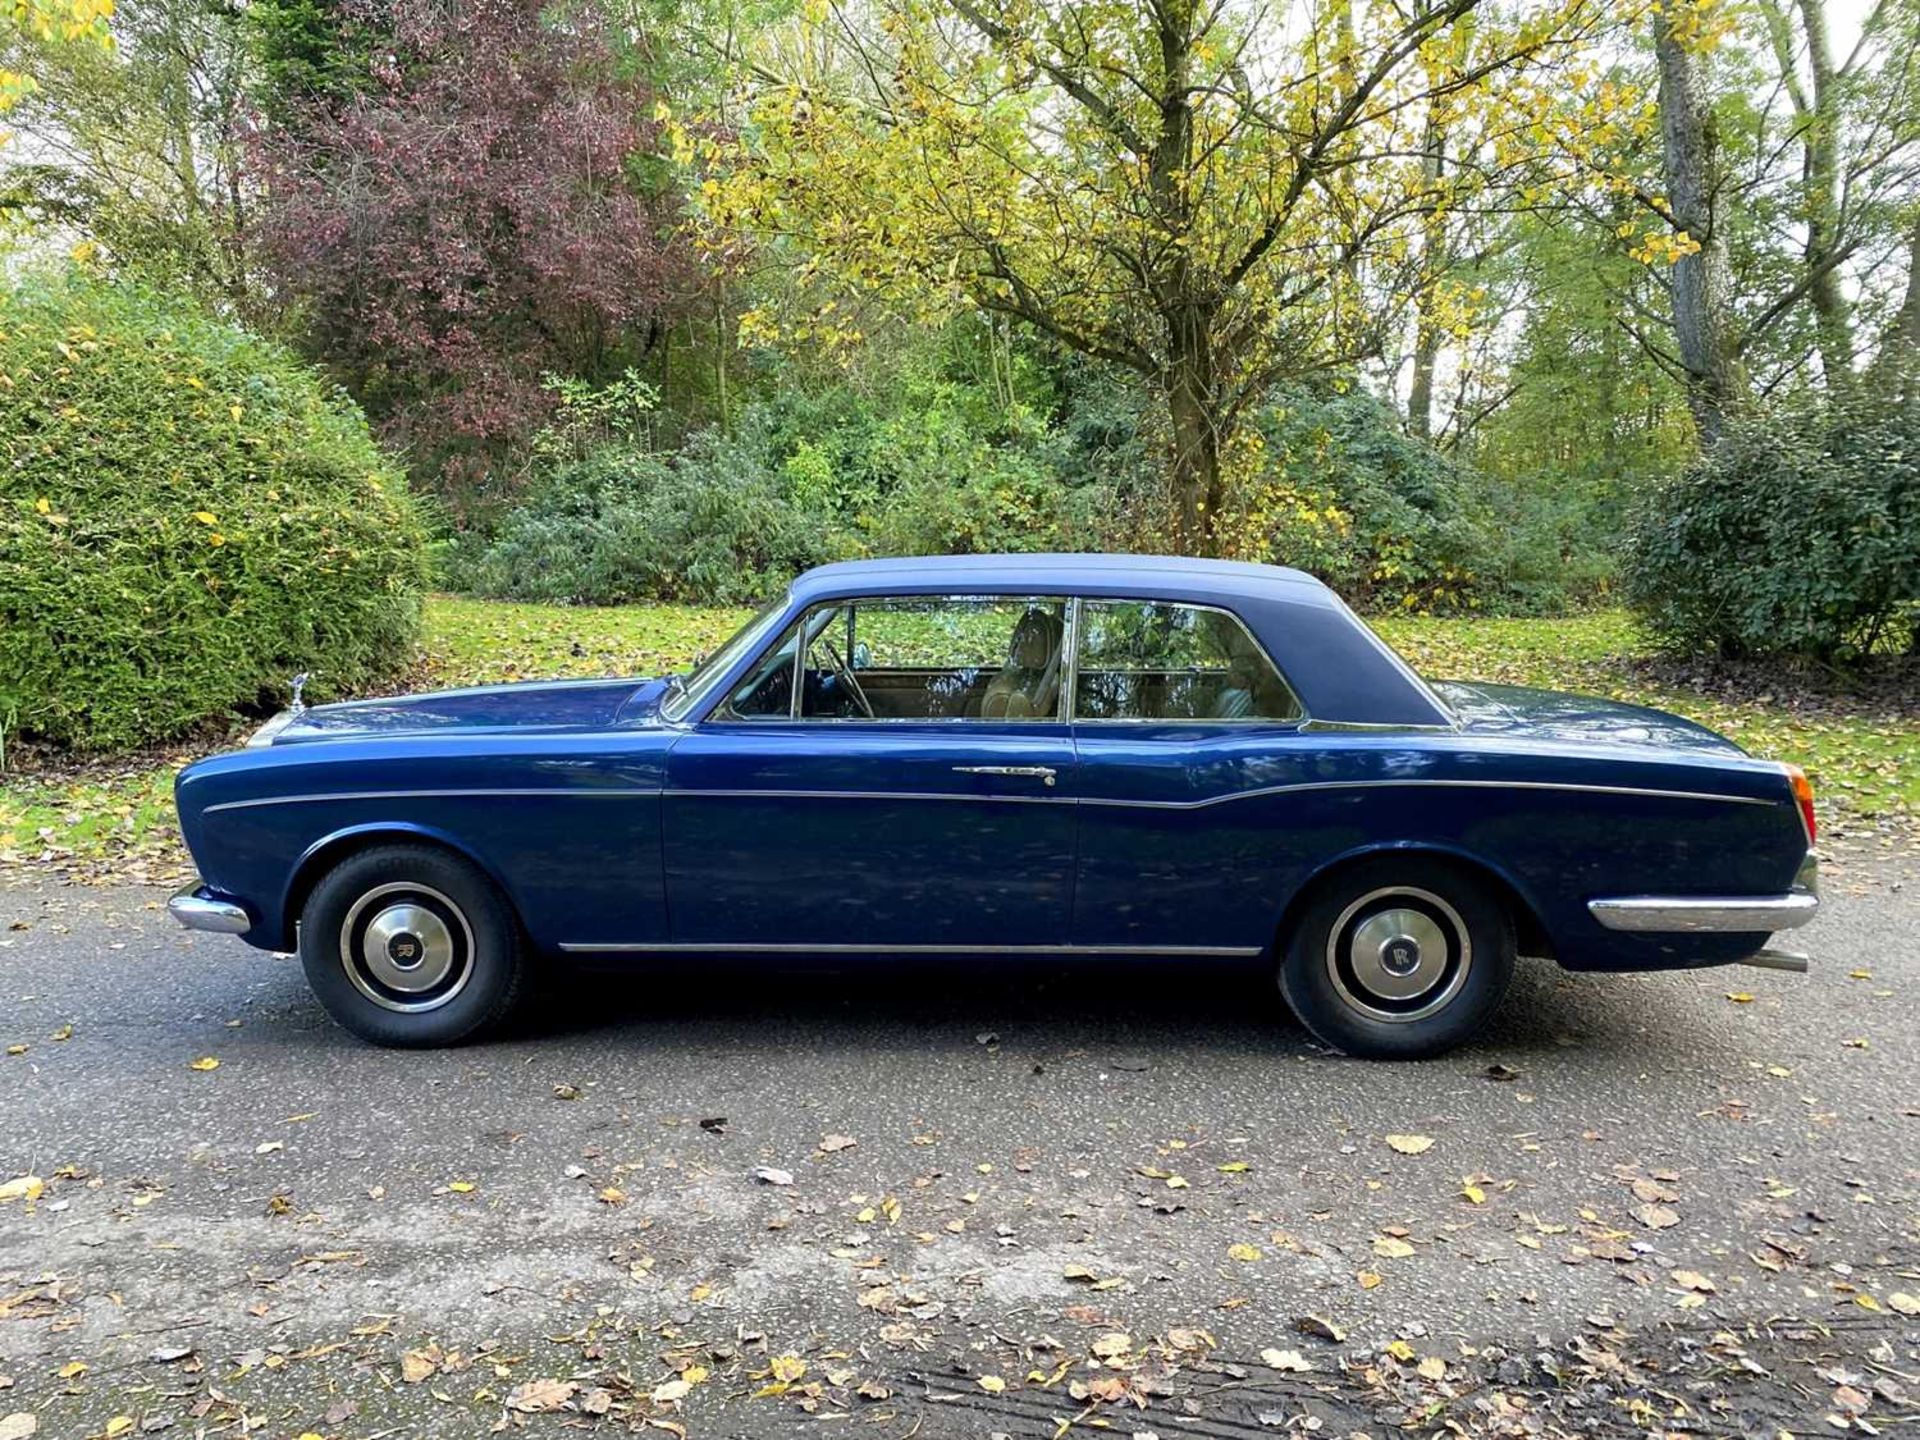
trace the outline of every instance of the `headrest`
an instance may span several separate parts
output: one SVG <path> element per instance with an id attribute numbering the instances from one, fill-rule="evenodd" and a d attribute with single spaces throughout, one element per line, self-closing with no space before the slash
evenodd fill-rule
<path id="1" fill-rule="evenodd" d="M 1057 650 L 1063 627 L 1058 617 L 1046 611 L 1031 609 L 1022 615 L 1015 628 L 1010 643 L 1008 662 L 1013 667 L 1036 670 L 1045 668 L 1052 660 Z"/>

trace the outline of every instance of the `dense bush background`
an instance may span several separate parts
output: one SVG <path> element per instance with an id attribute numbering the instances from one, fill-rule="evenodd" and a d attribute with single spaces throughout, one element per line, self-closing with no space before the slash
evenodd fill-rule
<path id="1" fill-rule="evenodd" d="M 77 748 L 108 748 L 166 739 L 210 717 L 284 698 L 291 673 L 312 670 L 315 692 L 359 687 L 411 663 L 425 573 L 424 522 L 399 469 L 374 446 L 360 412 L 283 349 L 215 319 L 190 300 L 75 272 L 31 274 L 0 293 L 0 725 Z"/>
<path id="2" fill-rule="evenodd" d="M 523 492 L 447 550 L 446 580 L 452 587 L 495 598 L 605 604 L 654 599 L 727 602 L 757 599 L 807 565 L 850 556 L 1053 550 L 1165 550 L 1169 525 L 1153 411 L 1139 388 L 1059 353 L 1016 351 L 998 384 L 983 380 L 978 333 L 961 321 L 928 342 L 903 344 L 893 363 L 845 377 L 779 378 L 722 426 L 698 427 L 675 448 L 658 448 L 652 422 L 608 420 L 624 390 L 564 388 Z M 1543 613 L 1588 604 L 1607 595 L 1614 567 L 1592 522 L 1592 490 L 1547 491 L 1496 481 L 1404 431 L 1394 410 L 1359 387 L 1344 382 L 1283 389 L 1258 412 L 1231 464 L 1234 476 L 1219 533 L 1228 556 L 1310 569 L 1369 611 Z"/>
<path id="3" fill-rule="evenodd" d="M 1703 460 L 1668 483 L 1650 487 L 1634 517 L 1629 564 L 1629 597 L 1655 632 L 1673 647 L 1739 656 L 1787 652 L 1840 661 L 1881 648 L 1912 645 L 1920 603 L 1920 407 L 1867 406 L 1856 402 L 1781 411 L 1732 428 Z"/>

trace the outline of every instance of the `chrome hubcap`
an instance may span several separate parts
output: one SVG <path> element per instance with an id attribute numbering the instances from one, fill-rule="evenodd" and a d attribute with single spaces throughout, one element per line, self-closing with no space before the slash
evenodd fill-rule
<path id="1" fill-rule="evenodd" d="M 453 966 L 456 951 L 451 929 L 439 916 L 423 906 L 404 901 L 381 910 L 366 924 L 360 942 L 361 959 L 371 975 L 389 988 L 406 993 L 418 993 L 431 990 L 445 979 Z"/>
<path id="2" fill-rule="evenodd" d="M 383 1008 L 406 1012 L 426 1011 L 448 1003 L 463 989 L 471 969 L 472 936 L 463 913 L 447 896 L 427 886 L 400 883 L 378 886 L 358 898 L 340 927 L 340 954 L 347 975 L 358 991 Z"/>
<path id="3" fill-rule="evenodd" d="M 1327 973 L 1343 1003 L 1375 1020 L 1404 1024 L 1430 1015 L 1452 1000 L 1466 980 L 1473 956 L 1465 924 L 1452 906 L 1433 892 L 1410 888 L 1388 888 L 1371 892 L 1345 907 L 1329 934 L 1326 957 Z"/>

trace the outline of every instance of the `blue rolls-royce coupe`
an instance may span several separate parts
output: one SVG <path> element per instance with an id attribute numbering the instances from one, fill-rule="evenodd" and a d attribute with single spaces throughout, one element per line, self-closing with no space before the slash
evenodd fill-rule
<path id="1" fill-rule="evenodd" d="M 1498 1005 L 1519 952 L 1579 970 L 1650 970 L 1741 962 L 1804 970 L 1803 957 L 1762 947 L 1815 913 L 1814 814 L 1806 777 L 1669 713 L 1534 689 L 1422 680 L 1316 579 L 1284 568 L 1174 558 L 1022 555 L 866 561 L 811 570 L 687 676 L 505 685 L 292 709 L 269 721 L 243 750 L 190 765 L 177 780 L 180 821 L 202 878 L 169 904 L 179 922 L 298 952 L 313 990 L 342 1026 L 384 1045 L 451 1044 L 502 1021 L 534 968 L 579 958 L 748 954 L 1240 958 L 1265 965 L 1311 1032 L 1346 1053 L 1384 1057 L 1432 1056 L 1470 1036 Z"/>

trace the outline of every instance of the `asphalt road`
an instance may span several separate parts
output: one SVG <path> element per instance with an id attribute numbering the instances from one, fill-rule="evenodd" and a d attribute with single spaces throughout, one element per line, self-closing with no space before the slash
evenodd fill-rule
<path id="1" fill-rule="evenodd" d="M 337 1031 L 308 996 L 296 962 L 173 928 L 155 891 L 48 887 L 0 889 L 0 1048 L 0 1131 L 0 1182 L 39 1176 L 44 1194 L 0 1202 L 0 1435 L 45 1435 L 473 1436 L 499 1425 L 772 1437 L 827 1424 L 875 1436 L 1055 1435 L 1065 1419 L 1158 1437 L 1301 1433 L 1589 1433 L 1826 1431 L 1860 1413 L 1882 1433 L 1912 1433 L 1920 1391 L 1920 1294 L 1920 878 L 1866 861 L 1828 877 L 1827 911 L 1798 940 L 1816 959 L 1807 978 L 1738 968 L 1662 977 L 1572 977 L 1530 962 L 1493 1031 L 1469 1052 L 1418 1066 L 1352 1062 L 1321 1054 L 1254 976 L 1166 965 L 701 968 L 669 976 L 570 979 L 508 1040 L 448 1053 L 382 1053 Z"/>

